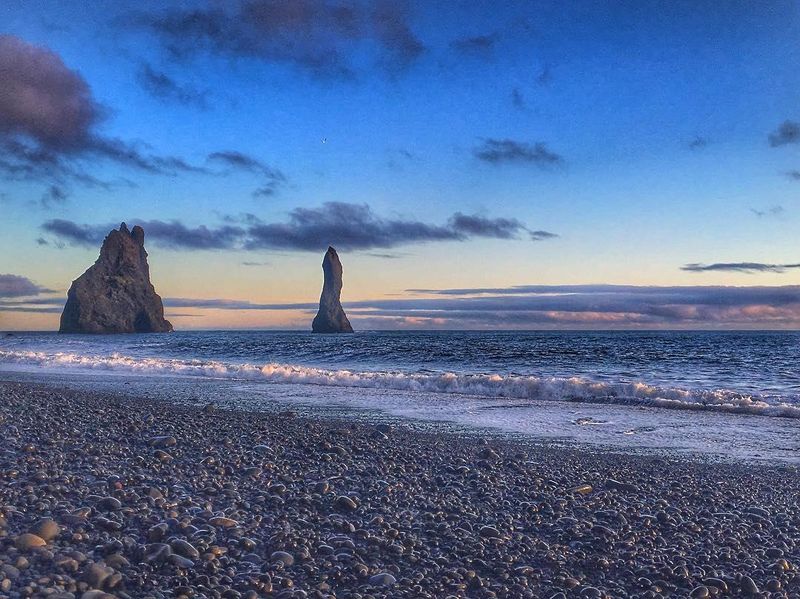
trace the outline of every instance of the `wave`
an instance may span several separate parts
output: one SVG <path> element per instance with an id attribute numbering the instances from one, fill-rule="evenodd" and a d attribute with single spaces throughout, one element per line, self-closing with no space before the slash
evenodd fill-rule
<path id="1" fill-rule="evenodd" d="M 492 398 L 639 405 L 688 410 L 702 410 L 792 418 L 800 418 L 800 404 L 794 396 L 791 403 L 725 389 L 709 390 L 662 387 L 640 382 L 597 382 L 578 377 L 558 377 L 440 372 L 359 371 L 339 369 L 328 369 L 288 364 L 270 363 L 263 365 L 229 363 L 212 360 L 191 360 L 126 356 L 116 353 L 106 356 L 93 356 L 62 352 L 55 353 L 0 350 L 0 365 L 18 364 L 49 369 L 68 369 L 77 371 L 98 370 L 114 373 L 178 376 L 190 376 L 278 383 L 344 387 L 384 389 L 441 394 L 465 395 Z"/>

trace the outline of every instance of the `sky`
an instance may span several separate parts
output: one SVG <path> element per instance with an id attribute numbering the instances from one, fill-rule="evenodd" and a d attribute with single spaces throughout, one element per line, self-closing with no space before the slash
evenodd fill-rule
<path id="1" fill-rule="evenodd" d="M 344 267 L 343 305 L 356 329 L 610 329 L 800 329 L 800 5 L 792 1 L 593 1 L 559 2 L 243 0 L 180 3 L 60 0 L 0 4 L 0 330 L 56 330 L 69 284 L 95 261 L 104 236 L 123 221 L 144 226 L 152 280 L 176 329 L 243 328 L 309 329 L 321 288 L 321 260 L 329 244 L 337 248 Z"/>

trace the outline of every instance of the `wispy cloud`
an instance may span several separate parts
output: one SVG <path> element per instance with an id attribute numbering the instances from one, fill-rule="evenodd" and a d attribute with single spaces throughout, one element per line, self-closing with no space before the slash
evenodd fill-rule
<path id="1" fill-rule="evenodd" d="M 692 150 L 699 150 L 705 148 L 709 143 L 709 139 L 705 137 L 701 136 L 695 136 L 688 144 L 688 148 Z"/>
<path id="2" fill-rule="evenodd" d="M 212 152 L 208 157 L 208 161 L 219 163 L 230 169 L 241 170 L 261 175 L 264 179 L 264 184 L 252 194 L 257 197 L 267 197 L 275 194 L 281 185 L 285 184 L 287 180 L 286 176 L 279 170 L 270 166 L 251 156 L 238 151 L 231 150 Z"/>
<path id="3" fill-rule="evenodd" d="M 800 123 L 790 120 L 786 120 L 773 132 L 769 134 L 768 138 L 769 146 L 776 147 L 800 142 Z"/>
<path id="4" fill-rule="evenodd" d="M 154 32 L 170 56 L 185 58 L 204 52 L 238 58 L 255 59 L 292 66 L 318 78 L 351 78 L 357 73 L 354 56 L 366 43 L 375 55 L 375 65 L 390 73 L 396 73 L 406 68 L 424 53 L 425 46 L 411 29 L 408 5 L 404 1 L 350 2 L 335 3 L 324 0 L 245 0 L 220 4 L 212 3 L 204 7 L 171 7 L 164 11 L 134 14 L 124 22 L 129 25 Z"/>
<path id="5" fill-rule="evenodd" d="M 208 91 L 196 89 L 190 85 L 180 84 L 164 72 L 156 70 L 150 63 L 143 63 L 137 74 L 137 78 L 141 86 L 154 97 L 162 100 L 174 102 L 188 106 L 194 106 L 201 109 L 208 109 Z"/>
<path id="6" fill-rule="evenodd" d="M 47 188 L 40 199 L 41 206 L 45 208 L 49 208 L 55 205 L 62 204 L 67 200 L 69 193 L 61 185 L 53 184 Z"/>
<path id="7" fill-rule="evenodd" d="M 750 208 L 750 211 L 756 216 L 760 218 L 769 217 L 775 217 L 783 215 L 785 212 L 785 208 L 781 205 L 776 205 L 763 209 Z"/>
<path id="8" fill-rule="evenodd" d="M 682 266 L 681 270 L 692 272 L 711 272 L 715 271 L 730 272 L 741 272 L 750 274 L 757 273 L 785 273 L 787 270 L 800 268 L 800 263 L 796 264 L 775 264 L 748 262 L 740 262 L 736 263 L 719 263 L 707 264 L 693 263 Z"/>
<path id="9" fill-rule="evenodd" d="M 486 138 L 480 145 L 473 149 L 474 156 L 483 161 L 493 164 L 511 163 L 536 165 L 541 167 L 557 165 L 564 161 L 562 156 L 548 149 L 545 143 L 537 142 L 533 144 L 509 139 L 500 139 Z"/>
<path id="10" fill-rule="evenodd" d="M 380 217 L 368 205 L 330 202 L 315 208 L 294 208 L 284 222 L 264 222 L 253 215 L 225 218 L 223 226 L 188 226 L 179 221 L 168 221 L 131 219 L 127 222 L 142 225 L 150 242 L 171 249 L 205 249 L 288 250 L 311 251 L 323 250 L 331 244 L 342 250 L 365 250 L 441 241 L 463 242 L 475 238 L 514 239 L 527 236 L 532 240 L 549 239 L 557 235 L 544 231 L 532 231 L 517 219 L 501 218 L 455 213 L 445 224 L 439 225 L 409 219 Z M 115 224 L 88 225 L 62 219 L 52 219 L 42 224 L 42 230 L 67 243 L 95 247 Z"/>
<path id="11" fill-rule="evenodd" d="M 511 96 L 511 100 L 513 107 L 517 109 L 522 111 L 527 109 L 527 103 L 525 99 L 524 95 L 520 89 L 515 87 L 512 91 Z"/>
<path id="12" fill-rule="evenodd" d="M 490 58 L 500 36 L 496 33 L 464 37 L 451 42 L 451 47 L 459 53 L 468 56 L 476 56 L 484 58 Z"/>

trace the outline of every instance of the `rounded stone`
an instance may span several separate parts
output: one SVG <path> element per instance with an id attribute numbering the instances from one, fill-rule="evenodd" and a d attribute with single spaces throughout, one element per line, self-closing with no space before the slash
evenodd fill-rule
<path id="1" fill-rule="evenodd" d="M 56 522 L 49 518 L 45 518 L 38 521 L 29 532 L 38 536 L 46 541 L 51 541 L 59 535 L 61 530 L 59 525 Z"/>
<path id="2" fill-rule="evenodd" d="M 272 562 L 282 562 L 286 567 L 290 567 L 294 564 L 295 560 L 294 556 L 284 551 L 276 551 L 272 553 L 270 558 Z"/>
<path id="3" fill-rule="evenodd" d="M 382 572 L 374 575 L 369 578 L 369 584 L 372 586 L 390 586 L 396 584 L 396 578 L 391 574 L 386 572 Z"/>
<path id="4" fill-rule="evenodd" d="M 28 551 L 35 548 L 46 546 L 46 541 L 37 535 L 29 533 L 25 533 L 16 537 L 15 544 L 16 548 L 21 551 Z"/>

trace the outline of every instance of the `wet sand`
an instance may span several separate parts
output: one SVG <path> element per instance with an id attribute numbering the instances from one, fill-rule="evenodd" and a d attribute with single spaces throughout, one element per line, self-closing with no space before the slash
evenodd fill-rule
<path id="1" fill-rule="evenodd" d="M 361 422 L 181 406 L 127 396 L 76 391 L 34 384 L 0 382 L 0 597 L 225 597 L 471 597 L 800 597 L 800 475 L 795 467 L 712 463 L 707 460 L 625 455 L 597 450 L 566 449 L 503 439 L 471 437 Z"/>

